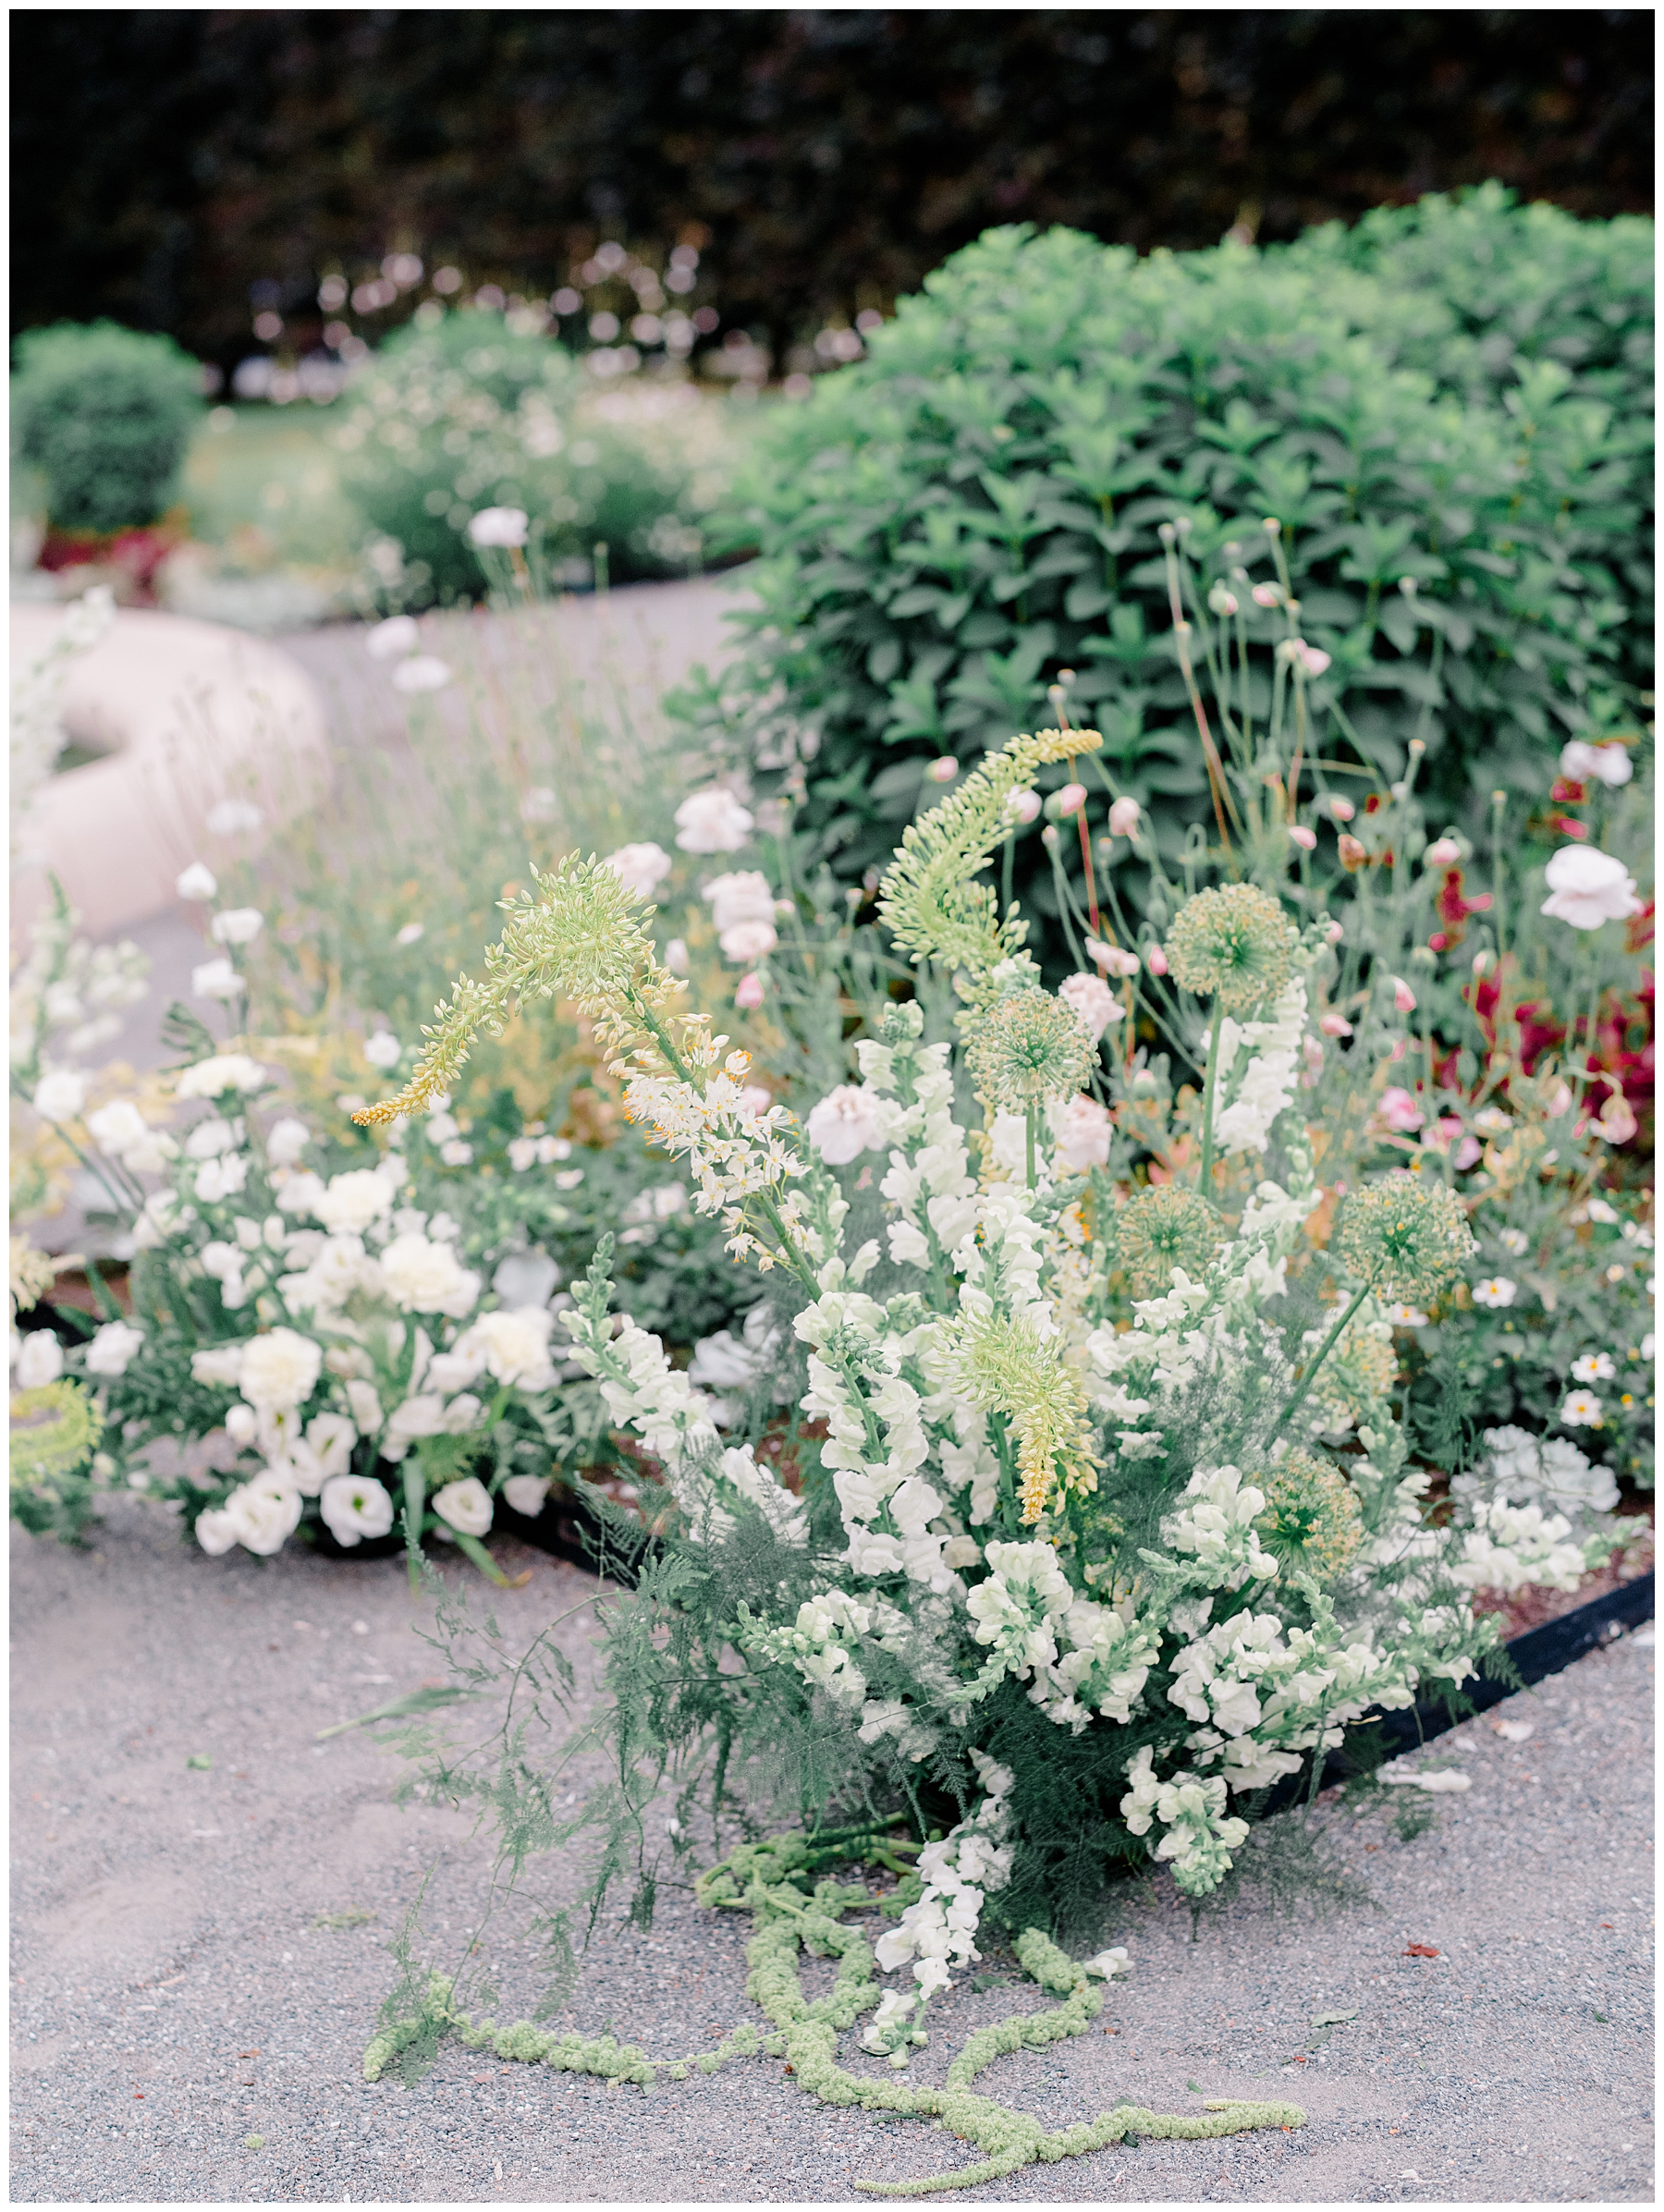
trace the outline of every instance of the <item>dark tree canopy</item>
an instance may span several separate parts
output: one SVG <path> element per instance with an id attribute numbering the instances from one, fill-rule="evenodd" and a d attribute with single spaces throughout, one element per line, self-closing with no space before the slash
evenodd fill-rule
<path id="1" fill-rule="evenodd" d="M 1492 177 L 1588 216 L 1650 207 L 1652 19 L 1649 10 L 851 11 L 266 10 L 34 10 L 12 16 L 16 323 L 113 315 L 226 362 L 247 349 L 251 303 L 304 311 L 323 265 L 360 273 L 397 248 L 460 262 L 471 276 L 555 285 L 602 238 L 647 251 L 697 243 L 725 319 L 776 345 L 890 299 L 991 224 L 1063 223 L 1139 247 L 1212 245 L 1233 224 L 1269 241 L 1325 219 Z"/>

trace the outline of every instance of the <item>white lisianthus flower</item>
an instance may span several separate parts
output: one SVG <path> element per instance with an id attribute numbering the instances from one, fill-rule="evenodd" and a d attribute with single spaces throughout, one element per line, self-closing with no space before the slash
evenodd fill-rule
<path id="1" fill-rule="evenodd" d="M 1621 860 L 1581 845 L 1568 845 L 1559 849 L 1548 862 L 1545 873 L 1551 895 L 1539 909 L 1546 915 L 1563 920 L 1578 930 L 1595 930 L 1609 921 L 1625 919 L 1642 910 L 1634 881 Z"/>
<path id="2" fill-rule="evenodd" d="M 1124 1009 L 1101 976 L 1079 972 L 1069 977 L 1059 985 L 1058 995 L 1072 1010 L 1095 1044 L 1100 1039 L 1106 1027 L 1123 1018 Z"/>
<path id="3" fill-rule="evenodd" d="M 488 1533 L 493 1522 L 493 1506 L 490 1495 L 476 1477 L 447 1485 L 432 1499 L 433 1509 L 446 1522 L 459 1533 L 478 1538 Z"/>
<path id="4" fill-rule="evenodd" d="M 181 1071 L 175 1083 L 175 1095 L 180 1099 L 197 1098 L 214 1099 L 232 1090 L 248 1095 L 265 1087 L 269 1080 L 267 1069 L 247 1055 L 236 1054 L 214 1055 Z"/>
<path id="5" fill-rule="evenodd" d="M 747 843 L 754 825 L 754 816 L 730 792 L 716 785 L 688 797 L 676 811 L 677 845 L 683 850 L 704 854 L 737 851 Z"/>
<path id="6" fill-rule="evenodd" d="M 246 1185 L 249 1165 L 247 1158 L 239 1154 L 230 1154 L 204 1161 L 197 1170 L 195 1179 L 195 1195 L 203 1204 L 215 1204 L 239 1193 Z"/>
<path id="7" fill-rule="evenodd" d="M 322 1347 L 313 1339 L 284 1326 L 249 1339 L 241 1348 L 241 1363 L 236 1381 L 249 1402 L 263 1412 L 297 1409 L 312 1395 L 322 1368 Z"/>
<path id="8" fill-rule="evenodd" d="M 320 1495 L 320 1509 L 324 1521 L 337 1543 L 348 1548 L 366 1538 L 379 1538 L 391 1531 L 395 1515 L 393 1500 L 382 1484 L 372 1478 L 344 1474 L 326 1479 Z"/>
<path id="9" fill-rule="evenodd" d="M 344 1387 L 354 1422 L 361 1436 L 374 1437 L 382 1429 L 385 1416 L 378 1394 L 372 1384 L 358 1377 L 350 1377 L 345 1381 Z"/>
<path id="10" fill-rule="evenodd" d="M 452 1246 L 415 1232 L 395 1238 L 382 1251 L 380 1263 L 386 1289 L 403 1312 L 439 1313 L 459 1320 L 471 1314 L 480 1299 L 481 1276 L 461 1266 Z"/>
<path id="11" fill-rule="evenodd" d="M 458 1339 L 453 1349 L 454 1356 L 468 1359 L 483 1357 L 484 1365 L 496 1380 L 527 1387 L 546 1387 L 543 1379 L 549 1370 L 548 1346 L 554 1317 L 544 1309 L 529 1307 L 512 1311 L 499 1309 L 480 1316 Z"/>
<path id="12" fill-rule="evenodd" d="M 39 1388 L 57 1380 L 63 1373 L 64 1360 L 63 1349 L 51 1330 L 40 1329 L 24 1333 L 15 1354 L 13 1370 L 16 1386 L 24 1390 Z"/>
<path id="13" fill-rule="evenodd" d="M 86 1095 L 86 1078 L 75 1070 L 60 1069 L 47 1074 L 35 1089 L 31 1104 L 41 1118 L 55 1126 L 73 1119 L 80 1114 Z"/>
<path id="14" fill-rule="evenodd" d="M 231 1122 L 222 1117 L 213 1116 L 192 1126 L 186 1138 L 183 1149 L 187 1158 L 193 1161 L 213 1159 L 238 1147 L 239 1136 Z"/>
<path id="15" fill-rule="evenodd" d="M 322 1197 L 311 1207 L 315 1216 L 332 1232 L 361 1233 L 392 1210 L 397 1194 L 387 1179 L 377 1169 L 357 1169 L 332 1176 Z"/>
<path id="16" fill-rule="evenodd" d="M 373 1066 L 384 1071 L 396 1067 L 402 1056 L 403 1048 L 395 1035 L 389 1031 L 380 1030 L 367 1040 L 363 1047 L 365 1059 Z"/>
<path id="17" fill-rule="evenodd" d="M 217 880 L 209 869 L 202 862 L 192 862 L 176 879 L 176 893 L 180 898 L 192 903 L 206 903 L 217 896 Z"/>
<path id="18" fill-rule="evenodd" d="M 420 628 L 412 617 L 401 615 L 389 617 L 373 626 L 367 633 L 364 642 L 367 653 L 377 661 L 392 660 L 414 652 L 420 643 Z"/>
<path id="19" fill-rule="evenodd" d="M 239 1401 L 227 1410 L 224 1423 L 226 1432 L 233 1443 L 242 1448 L 251 1447 L 256 1440 L 260 1432 L 260 1417 L 252 1407 Z"/>
<path id="20" fill-rule="evenodd" d="M 191 975 L 191 991 L 193 996 L 226 1003 L 240 995 L 244 987 L 242 979 L 230 960 L 221 958 L 194 967 Z"/>
<path id="21" fill-rule="evenodd" d="M 395 688 L 408 694 L 433 692 L 444 688 L 452 680 L 450 666 L 436 656 L 418 654 L 401 662 L 394 670 L 392 679 Z"/>
<path id="22" fill-rule="evenodd" d="M 275 1204 L 282 1214 L 313 1214 L 325 1198 L 325 1186 L 321 1177 L 309 1171 L 286 1175 L 276 1193 Z"/>
<path id="23" fill-rule="evenodd" d="M 232 1548 L 238 1540 L 235 1527 L 228 1512 L 224 1509 L 211 1509 L 200 1514 L 195 1524 L 195 1536 L 201 1547 L 212 1557 L 222 1556 Z"/>
<path id="24" fill-rule="evenodd" d="M 94 1141 L 105 1152 L 119 1160 L 132 1147 L 143 1145 L 152 1132 L 136 1106 L 129 1101 L 116 1101 L 96 1110 L 87 1118 L 87 1127 Z"/>
<path id="25" fill-rule="evenodd" d="M 525 546 L 530 519 L 524 510 L 511 507 L 492 507 L 475 513 L 467 526 L 467 535 L 473 545 L 480 548 L 519 548 Z"/>
<path id="26" fill-rule="evenodd" d="M 243 1341 L 195 1351 L 190 1357 L 190 1370 L 193 1380 L 205 1387 L 236 1388 L 239 1387 L 242 1365 L 247 1346 Z"/>
<path id="27" fill-rule="evenodd" d="M 655 842 L 630 843 L 606 857 L 603 863 L 617 872 L 627 890 L 643 898 L 651 898 L 658 885 L 670 874 L 674 864 L 672 858 Z"/>
<path id="28" fill-rule="evenodd" d="M 251 908 L 224 910 L 214 916 L 210 927 L 210 935 L 215 942 L 230 946 L 241 946 L 253 943 L 259 936 L 264 925 L 264 915 L 258 910 Z"/>
<path id="29" fill-rule="evenodd" d="M 276 1470 L 270 1470 L 234 1491 L 225 1503 L 224 1513 L 236 1541 L 259 1557 L 275 1554 L 300 1523 L 302 1510 L 302 1495 L 288 1477 Z"/>
<path id="30" fill-rule="evenodd" d="M 543 1511 L 551 1485 L 546 1478 L 531 1475 L 515 1475 L 507 1479 L 502 1487 L 502 1499 L 513 1511 L 535 1520 Z"/>
<path id="31" fill-rule="evenodd" d="M 445 1428 L 445 1404 L 437 1395 L 422 1394 L 410 1398 L 396 1409 L 387 1424 L 387 1443 L 401 1451 L 411 1441 L 443 1433 Z M 392 1457 L 395 1453 L 390 1448 L 385 1456 Z"/>
<path id="32" fill-rule="evenodd" d="M 338 1412 L 324 1412 L 315 1416 L 307 1424 L 304 1442 L 314 1456 L 324 1479 L 332 1479 L 345 1474 L 349 1467 L 352 1448 L 357 1438 L 357 1430 L 353 1422 Z"/>
<path id="33" fill-rule="evenodd" d="M 810 1143 L 829 1166 L 850 1164 L 862 1152 L 875 1148 L 879 1143 L 879 1099 L 864 1086 L 839 1085 L 812 1108 L 805 1125 Z"/>
<path id="34" fill-rule="evenodd" d="M 1517 1296 L 1517 1286 L 1511 1279 L 1505 1277 L 1493 1277 L 1473 1285 L 1472 1295 L 1475 1303 L 1490 1309 L 1499 1309 L 1512 1306 Z"/>
<path id="35" fill-rule="evenodd" d="M 116 1377 L 122 1375 L 141 1348 L 145 1334 L 141 1327 L 120 1321 L 111 1321 L 100 1326 L 87 1345 L 85 1362 L 87 1374 L 104 1377 Z"/>
<path id="36" fill-rule="evenodd" d="M 544 1308 L 561 1280 L 559 1265 L 540 1251 L 508 1253 L 498 1264 L 492 1277 L 492 1289 L 504 1308 Z"/>
<path id="37" fill-rule="evenodd" d="M 286 1168 L 295 1166 L 311 1139 L 311 1132 L 306 1124 L 291 1117 L 284 1117 L 273 1125 L 266 1137 L 267 1158 L 272 1167 Z"/>

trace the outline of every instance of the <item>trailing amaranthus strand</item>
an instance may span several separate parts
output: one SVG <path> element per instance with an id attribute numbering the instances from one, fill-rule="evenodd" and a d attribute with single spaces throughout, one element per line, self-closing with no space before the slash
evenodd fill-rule
<path id="1" fill-rule="evenodd" d="M 1018 737 L 985 759 L 955 793 L 910 826 L 880 888 L 878 912 L 899 944 L 917 960 L 934 957 L 976 974 L 1020 950 L 1027 932 L 1022 921 L 998 919 L 995 889 L 972 880 L 1015 825 L 1007 802 L 1012 793 L 1029 787 L 1038 767 L 1101 749 L 1102 736 L 1095 730 L 1052 731 Z"/>
<path id="2" fill-rule="evenodd" d="M 605 1043 L 621 1056 L 646 1035 L 668 1045 L 660 1018 L 684 987 L 656 961 L 652 940 L 643 927 L 656 910 L 627 887 L 618 871 L 595 859 L 567 855 L 547 874 L 532 869 L 536 890 L 501 903 L 510 919 L 499 942 L 486 950 L 487 980 L 482 984 L 461 975 L 422 1033 L 427 1043 L 411 1081 L 394 1098 L 354 1114 L 360 1125 L 373 1126 L 415 1113 L 437 1094 L 451 1089 L 477 1033 L 498 1034 L 516 1003 L 526 998 L 569 996 L 595 1022 Z"/>
<path id="3" fill-rule="evenodd" d="M 1032 1323 L 990 1314 L 971 1318 L 962 1339 L 964 1383 L 972 1400 L 1009 1417 L 1017 1434 L 1022 1522 L 1035 1523 L 1057 1492 L 1088 1496 L 1097 1487 L 1086 1402 L 1079 1376 L 1062 1357 L 1062 1338 L 1043 1339 Z"/>

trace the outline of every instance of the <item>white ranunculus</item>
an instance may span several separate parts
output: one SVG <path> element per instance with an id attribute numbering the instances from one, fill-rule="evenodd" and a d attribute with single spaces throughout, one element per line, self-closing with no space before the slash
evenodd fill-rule
<path id="1" fill-rule="evenodd" d="M 191 862 L 176 880 L 176 892 L 180 898 L 192 903 L 207 903 L 217 895 L 217 880 L 209 869 L 202 862 Z"/>
<path id="2" fill-rule="evenodd" d="M 638 842 L 626 845 L 606 857 L 603 864 L 611 868 L 618 874 L 627 889 L 642 898 L 652 898 L 656 887 L 670 873 L 674 864 L 671 856 L 655 842 Z"/>
<path id="3" fill-rule="evenodd" d="M 241 994 L 244 987 L 241 978 L 229 959 L 220 958 L 194 967 L 191 975 L 191 991 L 193 996 L 217 1001 L 229 1001 Z"/>
<path id="4" fill-rule="evenodd" d="M 322 1518 L 337 1542 L 347 1548 L 355 1546 L 365 1537 L 377 1538 L 387 1534 L 393 1526 L 394 1504 L 383 1484 L 372 1478 L 340 1474 L 324 1482 L 319 1497 Z"/>
<path id="5" fill-rule="evenodd" d="M 231 1090 L 249 1094 L 266 1087 L 269 1072 L 258 1062 L 243 1054 L 215 1055 L 183 1070 L 176 1081 L 176 1097 L 214 1099 Z"/>
<path id="6" fill-rule="evenodd" d="M 238 1383 L 248 1401 L 263 1412 L 298 1408 L 309 1398 L 316 1384 L 322 1366 L 322 1349 L 315 1340 L 284 1326 L 249 1339 L 243 1346 Z"/>
<path id="7" fill-rule="evenodd" d="M 376 1169 L 355 1169 L 332 1176 L 324 1193 L 311 1208 L 315 1217 L 333 1232 L 361 1233 L 391 1211 L 398 1195 L 385 1176 Z"/>
<path id="8" fill-rule="evenodd" d="M 60 1069 L 47 1074 L 35 1089 L 32 1101 L 35 1112 L 46 1122 L 58 1125 L 75 1118 L 81 1111 L 86 1093 L 86 1078 L 75 1070 Z"/>
<path id="9" fill-rule="evenodd" d="M 1539 910 L 1581 930 L 1595 930 L 1609 921 L 1624 919 L 1642 910 L 1634 880 L 1620 859 L 1576 844 L 1562 847 L 1549 859 L 1545 871 L 1551 895 Z"/>
<path id="10" fill-rule="evenodd" d="M 379 661 L 392 660 L 415 651 L 421 640 L 418 623 L 410 616 L 401 615 L 389 617 L 375 625 L 367 632 L 364 642 L 366 650 L 372 657 Z"/>
<path id="11" fill-rule="evenodd" d="M 676 811 L 677 845 L 682 849 L 701 854 L 737 851 L 746 844 L 753 826 L 753 815 L 730 792 L 716 785 L 688 797 Z"/>
<path id="12" fill-rule="evenodd" d="M 242 1341 L 195 1351 L 190 1357 L 190 1370 L 193 1380 L 206 1387 L 239 1387 L 247 1344 Z"/>
<path id="13" fill-rule="evenodd" d="M 266 1137 L 266 1153 L 269 1163 L 275 1167 L 289 1167 L 297 1163 L 312 1137 L 306 1124 L 292 1117 L 284 1117 L 273 1125 Z"/>
<path id="14" fill-rule="evenodd" d="M 520 548 L 526 544 L 529 520 L 525 510 L 511 507 L 492 507 L 475 513 L 468 524 L 467 533 L 471 544 L 481 548 Z"/>
<path id="15" fill-rule="evenodd" d="M 129 1148 L 144 1144 L 150 1134 L 149 1127 L 132 1102 L 121 1099 L 94 1111 L 87 1118 L 88 1130 L 100 1148 L 114 1157 L 120 1159 Z"/>
<path id="16" fill-rule="evenodd" d="M 380 1030 L 366 1041 L 364 1046 L 364 1057 L 371 1065 L 382 1070 L 389 1069 L 397 1066 L 402 1056 L 403 1048 L 395 1035 L 389 1031 Z"/>
<path id="17" fill-rule="evenodd" d="M 863 1086 L 840 1085 L 828 1094 L 811 1111 L 805 1123 L 810 1143 L 829 1166 L 843 1166 L 852 1161 L 863 1152 L 875 1147 L 879 1142 L 878 1098 Z"/>
<path id="18" fill-rule="evenodd" d="M 210 927 L 210 935 L 215 942 L 231 946 L 241 946 L 254 943 L 264 926 L 264 915 L 256 908 L 224 910 L 214 916 Z"/>
<path id="19" fill-rule="evenodd" d="M 502 1487 L 502 1499 L 512 1510 L 528 1518 L 536 1519 L 543 1511 L 551 1485 L 547 1478 L 523 1474 L 508 1477 Z"/>
<path id="20" fill-rule="evenodd" d="M 449 665 L 435 656 L 418 654 L 401 662 L 394 670 L 392 679 L 396 688 L 409 694 L 436 691 L 450 683 L 452 672 Z"/>
<path id="21" fill-rule="evenodd" d="M 396 1303 L 405 1312 L 443 1314 L 456 1319 L 464 1318 L 477 1304 L 482 1287 L 479 1274 L 462 1267 L 452 1246 L 413 1232 L 395 1238 L 382 1251 L 380 1262 L 384 1282 Z"/>
<path id="22" fill-rule="evenodd" d="M 277 1190 L 275 1203 L 281 1213 L 315 1215 L 316 1209 L 325 1199 L 325 1186 L 321 1177 L 309 1171 L 288 1174 Z"/>
<path id="23" fill-rule="evenodd" d="M 548 1364 L 548 1350 L 553 1316 L 545 1310 L 529 1307 L 511 1311 L 500 1309 L 481 1315 L 457 1340 L 452 1352 L 464 1359 L 483 1356 L 484 1365 L 497 1381 L 521 1384 L 529 1375 L 540 1375 Z"/>
<path id="24" fill-rule="evenodd" d="M 14 1363 L 14 1378 L 18 1387 L 24 1390 L 39 1388 L 58 1379 L 64 1370 L 63 1350 L 56 1338 L 49 1329 L 27 1331 L 23 1336 Z"/>
<path id="25" fill-rule="evenodd" d="M 144 1329 L 121 1321 L 111 1321 L 102 1326 L 87 1344 L 85 1363 L 88 1374 L 104 1377 L 121 1376 L 144 1343 Z"/>
<path id="26" fill-rule="evenodd" d="M 226 1502 L 224 1511 L 236 1541 L 259 1557 L 275 1555 L 298 1525 L 303 1509 L 300 1492 L 285 1473 L 270 1469 L 233 1492 Z"/>
<path id="27" fill-rule="evenodd" d="M 212 1116 L 193 1126 L 186 1136 L 183 1150 L 188 1160 L 200 1161 L 214 1158 L 237 1147 L 239 1139 L 230 1121 L 219 1116 Z"/>
<path id="28" fill-rule="evenodd" d="M 238 1540 L 235 1527 L 228 1512 L 224 1509 L 211 1509 L 200 1514 L 195 1524 L 195 1534 L 201 1547 L 211 1556 L 222 1556 L 232 1548 Z"/>
<path id="29" fill-rule="evenodd" d="M 433 1510 L 459 1533 L 481 1538 L 490 1530 L 493 1519 L 493 1505 L 489 1493 L 476 1477 L 447 1485 L 432 1499 Z"/>
<path id="30" fill-rule="evenodd" d="M 477 1356 L 464 1357 L 452 1351 L 435 1353 L 428 1365 L 425 1379 L 432 1388 L 445 1394 L 463 1389 L 475 1379 L 485 1363 L 483 1350 Z"/>
<path id="31" fill-rule="evenodd" d="M 246 1185 L 249 1164 L 247 1158 L 239 1154 L 229 1154 L 205 1161 L 196 1169 L 195 1194 L 202 1203 L 208 1204 L 219 1204 L 241 1192 Z"/>

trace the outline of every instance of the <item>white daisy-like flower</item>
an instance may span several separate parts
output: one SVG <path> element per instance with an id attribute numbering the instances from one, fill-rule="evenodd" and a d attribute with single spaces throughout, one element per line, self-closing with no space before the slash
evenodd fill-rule
<path id="1" fill-rule="evenodd" d="M 1472 1294 L 1475 1304 L 1493 1309 L 1506 1308 L 1514 1304 L 1517 1295 L 1517 1285 L 1510 1278 L 1499 1276 L 1485 1279 L 1473 1286 Z"/>
<path id="2" fill-rule="evenodd" d="M 1588 1384 L 1615 1378 L 1616 1370 L 1613 1361 L 1607 1352 L 1584 1354 L 1573 1363 L 1571 1371 L 1572 1378 L 1579 1383 Z"/>
<path id="3" fill-rule="evenodd" d="M 1570 1393 L 1560 1410 L 1560 1419 L 1563 1425 L 1599 1427 L 1604 1424 L 1604 1412 L 1601 1400 L 1587 1389 Z"/>

